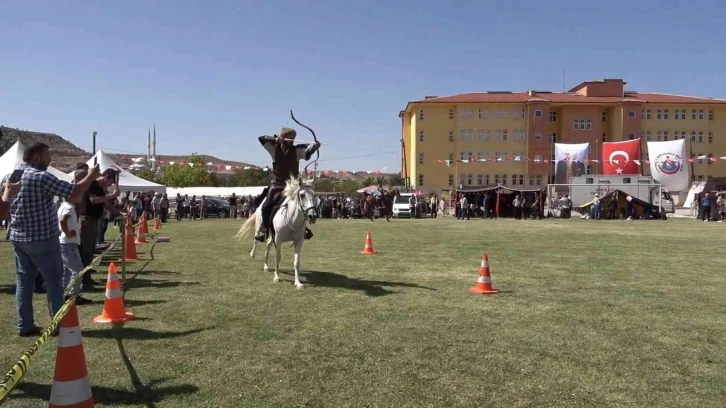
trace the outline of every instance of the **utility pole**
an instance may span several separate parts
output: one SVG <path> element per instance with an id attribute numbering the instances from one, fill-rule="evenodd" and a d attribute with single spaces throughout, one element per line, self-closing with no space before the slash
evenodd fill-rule
<path id="1" fill-rule="evenodd" d="M 92 149 L 92 154 L 95 155 L 96 151 L 96 140 L 97 132 L 95 131 L 93 131 L 93 141 L 92 145 L 93 151 Z"/>

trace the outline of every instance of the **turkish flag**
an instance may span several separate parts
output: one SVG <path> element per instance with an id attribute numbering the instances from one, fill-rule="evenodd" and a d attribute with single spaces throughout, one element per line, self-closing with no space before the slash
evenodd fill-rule
<path id="1" fill-rule="evenodd" d="M 614 175 L 622 174 L 631 175 L 640 174 L 640 169 L 635 161 L 640 159 L 640 139 L 634 139 L 621 142 L 603 142 L 602 157 L 603 174 Z"/>

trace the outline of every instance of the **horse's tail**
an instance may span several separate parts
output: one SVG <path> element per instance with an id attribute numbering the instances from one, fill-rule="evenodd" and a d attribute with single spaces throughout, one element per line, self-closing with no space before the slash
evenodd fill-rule
<path id="1" fill-rule="evenodd" d="M 256 222 L 258 217 L 256 212 L 255 214 L 247 219 L 242 225 L 236 236 L 237 239 L 240 240 L 246 237 L 255 227 Z M 256 211 L 260 211 L 259 209 Z"/>

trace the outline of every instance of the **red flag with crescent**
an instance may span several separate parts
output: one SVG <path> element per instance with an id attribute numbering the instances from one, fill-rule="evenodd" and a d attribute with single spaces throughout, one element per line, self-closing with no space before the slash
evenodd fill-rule
<path id="1" fill-rule="evenodd" d="M 636 139 L 619 142 L 603 142 L 602 157 L 603 174 L 616 175 L 624 174 L 631 175 L 640 174 L 638 163 L 640 159 L 640 139 Z"/>

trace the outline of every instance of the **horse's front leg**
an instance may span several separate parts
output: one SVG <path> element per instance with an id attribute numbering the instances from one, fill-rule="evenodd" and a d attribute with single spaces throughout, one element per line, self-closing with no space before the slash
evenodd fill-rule
<path id="1" fill-rule="evenodd" d="M 267 241 L 266 245 L 264 262 L 263 271 L 266 272 L 269 270 L 268 262 L 270 250 L 270 248 L 272 245 L 272 240 L 270 237 Z"/>
<path id="2" fill-rule="evenodd" d="M 301 250 L 303 246 L 304 240 L 301 238 L 294 241 L 294 255 L 293 264 L 295 276 L 295 285 L 297 289 L 302 289 L 304 286 L 299 279 L 300 256 Z"/>
<path id="3" fill-rule="evenodd" d="M 276 255 L 275 260 L 276 264 L 274 273 L 273 282 L 279 282 L 279 272 L 280 268 L 281 252 L 281 246 L 282 242 L 279 242 L 279 235 L 276 235 L 275 240 L 275 245 Z M 270 242 L 272 242 L 271 239 Z"/>

